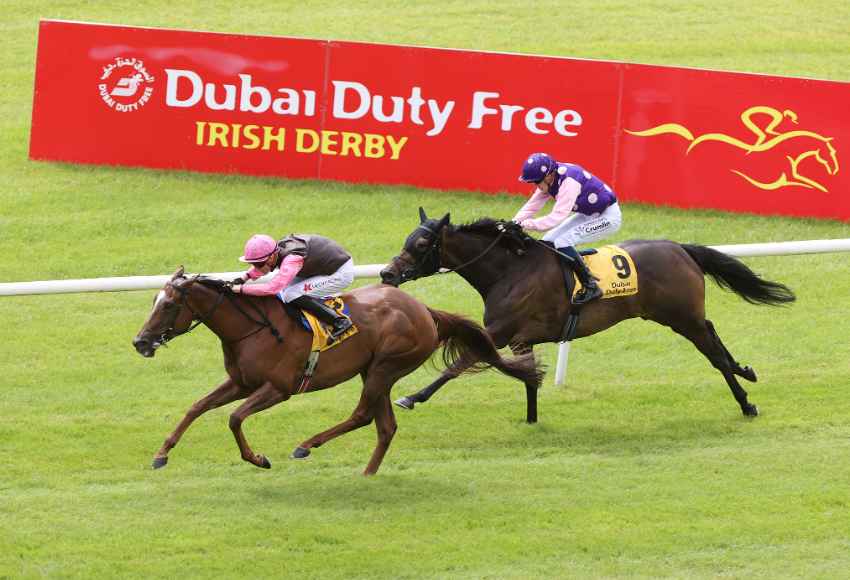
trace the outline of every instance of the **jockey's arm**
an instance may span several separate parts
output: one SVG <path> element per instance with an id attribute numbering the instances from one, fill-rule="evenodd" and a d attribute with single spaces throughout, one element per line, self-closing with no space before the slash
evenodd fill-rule
<path id="1" fill-rule="evenodd" d="M 577 198 L 581 191 L 581 184 L 573 178 L 567 177 L 562 183 L 556 196 L 556 202 L 551 212 L 544 217 L 536 219 L 525 219 L 519 223 L 523 228 L 531 230 L 543 231 L 548 230 L 564 221 L 572 212 Z"/>
<path id="2" fill-rule="evenodd" d="M 253 266 L 243 274 L 242 279 L 246 281 L 254 280 L 263 276 L 263 272 Z"/>
<path id="3" fill-rule="evenodd" d="M 303 266 L 304 258 L 301 256 L 290 254 L 283 259 L 280 267 L 272 279 L 266 282 L 262 282 L 243 285 L 241 288 L 241 293 L 251 295 L 275 295 L 289 285 L 296 276 Z"/>
<path id="4" fill-rule="evenodd" d="M 546 203 L 548 199 L 548 195 L 538 187 L 533 194 L 517 213 L 512 220 L 517 223 L 521 223 L 522 221 L 535 215 Z"/>

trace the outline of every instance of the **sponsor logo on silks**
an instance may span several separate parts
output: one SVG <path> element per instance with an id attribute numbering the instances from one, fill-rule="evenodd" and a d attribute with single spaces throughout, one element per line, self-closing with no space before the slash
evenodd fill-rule
<path id="1" fill-rule="evenodd" d="M 595 224 L 585 226 L 584 231 L 587 235 L 604 229 L 610 226 L 612 224 L 604 219 L 600 222 Z"/>
<path id="2" fill-rule="evenodd" d="M 98 90 L 101 100 L 112 109 L 119 112 L 130 112 L 137 111 L 149 101 L 154 89 L 153 85 L 154 77 L 148 73 L 142 60 L 133 58 L 116 57 L 114 61 L 104 66 L 98 85 Z"/>
<path id="3" fill-rule="evenodd" d="M 309 292 L 313 290 L 313 288 L 312 284 L 308 283 L 305 283 L 303 287 L 303 291 L 305 292 Z"/>
<path id="4" fill-rule="evenodd" d="M 782 131 L 777 130 L 777 126 L 787 118 L 792 124 L 798 124 L 798 115 L 793 111 L 787 109 L 781 112 L 769 106 L 754 106 L 744 111 L 740 117 L 743 124 L 753 135 L 753 142 L 749 143 L 722 133 L 711 133 L 695 136 L 685 126 L 674 123 L 668 123 L 640 131 L 625 130 L 629 134 L 642 137 L 648 137 L 665 134 L 675 134 L 690 141 L 686 154 L 699 145 L 706 142 L 721 142 L 746 151 L 747 155 L 756 152 L 765 152 L 791 140 L 800 146 L 801 151 L 797 156 L 785 155 L 790 169 L 790 177 L 785 170 L 772 182 L 759 181 L 736 169 L 730 169 L 754 186 L 768 191 L 793 186 L 816 189 L 828 193 L 827 187 L 808 176 L 802 174 L 800 166 L 806 159 L 813 159 L 832 177 L 840 171 L 836 150 L 832 143 L 833 137 L 825 137 L 817 133 L 804 130 Z M 757 115 L 761 116 L 763 127 L 752 118 Z M 806 166 L 818 168 L 810 163 Z"/>

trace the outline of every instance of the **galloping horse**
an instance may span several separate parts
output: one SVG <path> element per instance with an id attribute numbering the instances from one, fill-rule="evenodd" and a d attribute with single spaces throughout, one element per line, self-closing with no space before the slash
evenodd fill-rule
<path id="1" fill-rule="evenodd" d="M 553 249 L 523 233 L 516 224 L 486 218 L 466 225 L 451 226 L 449 213 L 441 219 L 429 219 L 420 207 L 420 225 L 408 236 L 402 251 L 380 274 L 384 283 L 396 286 L 407 281 L 434 274 L 443 268 L 455 271 L 476 289 L 484 300 L 484 325 L 498 348 L 510 345 L 515 354 L 531 352 L 534 344 L 563 341 L 564 326 L 572 307 L 566 292 L 560 259 Z M 618 245 L 631 254 L 638 276 L 638 294 L 608 299 L 597 299 L 582 307 L 574 338 L 590 336 L 626 319 L 638 317 L 664 325 L 691 341 L 723 376 L 745 416 L 756 416 L 758 411 L 736 379 L 735 374 L 755 383 L 757 374 L 749 367 L 741 367 L 722 343 L 711 322 L 705 318 L 705 275 L 709 275 L 722 287 L 734 292 L 749 303 L 778 305 L 795 301 L 794 293 L 785 285 L 762 279 L 737 259 L 707 247 L 662 240 L 631 240 Z M 462 366 L 455 365 L 429 386 L 414 394 L 396 401 L 397 405 L 411 410 L 416 403 L 423 403 L 447 382 L 462 372 Z M 527 422 L 537 421 L 537 389 L 534 383 L 526 381 Z"/>
<path id="2" fill-rule="evenodd" d="M 153 468 L 164 467 L 170 452 L 192 422 L 206 411 L 248 397 L 231 415 L 229 423 L 243 459 L 263 469 L 272 466 L 267 458 L 253 452 L 242 431 L 242 422 L 250 415 L 289 399 L 292 395 L 329 388 L 360 374 L 364 385 L 358 405 L 349 419 L 308 439 L 295 449 L 292 458 L 300 459 L 333 438 L 375 421 L 379 440 L 363 475 L 377 472 L 397 428 L 389 396 L 393 384 L 423 364 L 439 346 L 444 345 L 443 360 L 448 365 L 481 370 L 491 366 L 508 375 L 524 381 L 539 381 L 540 372 L 531 356 L 502 359 L 485 330 L 469 319 L 429 308 L 397 288 L 377 285 L 359 288 L 343 296 L 359 332 L 323 353 L 308 387 L 299 382 L 311 349 L 312 337 L 276 297 L 253 297 L 234 294 L 224 281 L 196 276 L 186 277 L 181 266 L 157 295 L 150 315 L 132 344 L 144 357 L 153 357 L 157 347 L 203 323 L 221 339 L 228 379 L 206 396 L 195 403 L 154 457 Z"/>

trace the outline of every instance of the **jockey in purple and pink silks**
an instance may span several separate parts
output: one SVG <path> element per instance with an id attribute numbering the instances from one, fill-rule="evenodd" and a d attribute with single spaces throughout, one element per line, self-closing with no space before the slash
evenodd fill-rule
<path id="1" fill-rule="evenodd" d="M 293 234 L 277 242 L 269 235 L 259 234 L 251 237 L 245 245 L 244 255 L 238 259 L 253 266 L 242 277 L 234 281 L 233 292 L 251 295 L 277 295 L 283 302 L 292 304 L 315 315 L 318 319 L 332 327 L 331 338 L 336 339 L 352 327 L 351 319 L 338 314 L 324 303 L 324 299 L 345 289 L 354 280 L 354 268 L 352 256 L 339 244 L 328 238 L 317 235 Z M 250 282 L 273 271 L 274 275 L 269 281 Z"/>
<path id="2" fill-rule="evenodd" d="M 622 217 L 616 195 L 608 185 L 578 165 L 567 163 L 559 163 L 546 153 L 534 153 L 524 162 L 519 180 L 523 182 L 534 183 L 537 187 L 531 197 L 514 217 L 513 221 L 519 223 L 524 229 L 542 231 L 549 230 L 541 239 L 553 244 L 555 248 L 572 259 L 572 265 L 583 287 L 583 291 L 574 298 L 574 304 L 583 304 L 601 296 L 602 292 L 575 247 L 577 244 L 597 241 L 617 232 L 622 225 Z M 551 197 L 556 201 L 551 212 L 544 217 L 532 219 Z"/>

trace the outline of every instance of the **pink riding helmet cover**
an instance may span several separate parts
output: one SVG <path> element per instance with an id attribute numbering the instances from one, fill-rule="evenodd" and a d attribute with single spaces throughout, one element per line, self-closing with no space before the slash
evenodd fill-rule
<path id="1" fill-rule="evenodd" d="M 276 241 L 270 236 L 263 234 L 255 234 L 246 243 L 244 249 L 244 255 L 239 258 L 239 261 L 248 263 L 253 262 L 258 262 L 262 261 L 274 252 L 277 246 Z"/>

